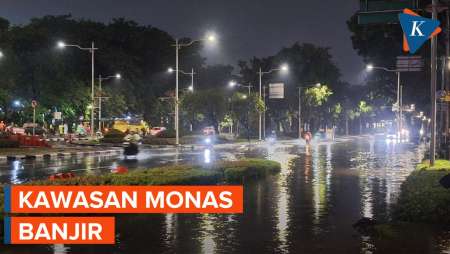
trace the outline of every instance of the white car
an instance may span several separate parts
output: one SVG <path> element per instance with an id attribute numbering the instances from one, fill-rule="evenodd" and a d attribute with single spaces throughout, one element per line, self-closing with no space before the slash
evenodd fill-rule
<path id="1" fill-rule="evenodd" d="M 166 128 L 164 127 L 153 127 L 152 129 L 151 127 L 150 134 L 150 135 L 155 136 L 162 132 L 166 130 Z"/>

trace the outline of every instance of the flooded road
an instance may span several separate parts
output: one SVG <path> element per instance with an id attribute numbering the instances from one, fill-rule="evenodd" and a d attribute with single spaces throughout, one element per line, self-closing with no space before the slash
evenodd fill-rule
<path id="1" fill-rule="evenodd" d="M 424 226 L 415 228 L 411 234 L 400 240 L 384 242 L 367 236 L 362 236 L 352 228 L 352 224 L 362 217 L 370 217 L 382 222 L 389 220 L 391 213 L 391 205 L 395 203 L 398 196 L 401 184 L 423 156 L 423 147 L 408 144 L 398 145 L 388 144 L 383 140 L 378 140 L 373 137 L 363 137 L 332 143 L 315 144 L 309 147 L 292 142 L 282 142 L 265 146 L 256 146 L 250 149 L 244 146 L 234 146 L 217 149 L 214 153 L 216 157 L 235 158 L 245 156 L 262 157 L 278 161 L 283 166 L 280 174 L 244 184 L 244 215 L 189 214 L 119 215 L 116 221 L 116 246 L 93 246 L 61 245 L 29 247 L 25 246 L 6 247 L 0 245 L 0 253 L 24 253 L 38 250 L 43 253 L 258 253 L 450 253 L 450 230 L 437 230 Z M 204 162 L 204 154 L 201 150 L 166 156 L 160 156 L 158 160 L 151 159 L 134 162 L 137 168 L 148 164 L 159 165 L 180 161 Z M 70 167 L 93 171 L 107 170 L 115 163 L 125 163 L 119 158 L 95 158 L 92 162 L 80 161 L 76 163 L 60 162 Z M 14 179 L 10 174 L 4 174 L 1 180 L 13 179 L 21 181 L 27 178 L 18 173 Z M 45 171 L 40 164 L 35 170 L 45 176 Z M 88 169 L 82 169 L 85 165 L 90 165 Z"/>

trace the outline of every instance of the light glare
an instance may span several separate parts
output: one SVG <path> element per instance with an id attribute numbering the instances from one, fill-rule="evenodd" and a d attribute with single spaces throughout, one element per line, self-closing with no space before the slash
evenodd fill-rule
<path id="1" fill-rule="evenodd" d="M 63 48 L 67 45 L 62 41 L 58 41 L 57 43 L 57 47 L 59 48 Z"/>
<path id="2" fill-rule="evenodd" d="M 207 33 L 206 40 L 209 42 L 216 42 L 217 40 L 217 38 L 215 34 L 211 33 L 209 33 L 208 35 Z"/>

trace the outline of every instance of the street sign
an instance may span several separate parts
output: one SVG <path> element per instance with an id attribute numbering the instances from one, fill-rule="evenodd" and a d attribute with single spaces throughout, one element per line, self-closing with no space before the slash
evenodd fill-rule
<path id="1" fill-rule="evenodd" d="M 418 0 L 360 0 L 360 10 L 358 13 L 358 24 L 362 25 L 373 24 L 387 24 L 398 23 L 398 15 L 402 10 L 406 8 L 411 9 L 418 9 Z"/>
<path id="2" fill-rule="evenodd" d="M 284 83 L 272 83 L 274 84 L 269 84 L 269 98 L 272 99 L 283 99 L 284 97 Z"/>
<path id="3" fill-rule="evenodd" d="M 32 100 L 31 102 L 31 106 L 34 108 L 38 107 L 37 106 L 37 101 L 36 100 Z"/>
<path id="4" fill-rule="evenodd" d="M 419 56 L 397 56 L 396 61 L 396 70 L 402 72 L 409 72 L 422 71 L 422 69 L 424 65 L 423 59 Z"/>

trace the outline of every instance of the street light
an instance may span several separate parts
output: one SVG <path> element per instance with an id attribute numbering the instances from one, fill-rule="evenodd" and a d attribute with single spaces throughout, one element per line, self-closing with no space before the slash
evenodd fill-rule
<path id="1" fill-rule="evenodd" d="M 216 42 L 217 40 L 217 36 L 213 33 L 208 33 L 206 36 L 207 41 L 212 42 Z"/>
<path id="2" fill-rule="evenodd" d="M 399 138 L 401 142 L 402 119 L 402 108 L 400 96 L 400 71 L 395 69 L 387 69 L 389 68 L 375 66 L 371 64 L 367 64 L 365 69 L 369 72 L 376 69 L 394 73 L 394 71 L 397 75 L 397 100 L 396 104 L 398 108 L 397 109 L 397 133 L 400 133 Z"/>
<path id="3" fill-rule="evenodd" d="M 1 50 L 0 52 L 0 58 L 3 58 L 4 56 L 3 52 Z"/>
<path id="4" fill-rule="evenodd" d="M 94 58 L 95 50 L 99 49 L 94 47 L 94 42 L 91 43 L 91 47 L 89 48 L 82 47 L 78 45 L 74 44 L 66 44 L 66 43 L 62 41 L 58 41 L 57 43 L 57 47 L 61 49 L 68 47 L 74 47 L 84 51 L 89 51 L 91 54 L 91 101 L 92 105 L 91 110 L 91 127 L 90 129 L 91 135 L 93 138 L 95 134 L 94 127 L 94 118 L 95 110 L 94 103 L 95 105 L 94 84 Z"/>
<path id="5" fill-rule="evenodd" d="M 213 33 L 208 33 L 204 38 L 196 40 L 193 40 L 188 43 L 180 43 L 178 38 L 175 40 L 175 44 L 173 46 L 175 47 L 176 51 L 176 64 L 175 68 L 176 76 L 176 84 L 175 105 L 175 122 L 176 140 L 176 144 L 178 147 L 179 143 L 179 71 L 179 51 L 182 47 L 186 47 L 190 46 L 195 43 L 204 41 L 212 43 L 212 42 L 216 42 L 217 38 L 215 34 Z"/>
<path id="6" fill-rule="evenodd" d="M 99 111 L 98 114 L 99 123 L 98 124 L 98 129 L 100 133 L 102 130 L 102 119 L 101 121 L 102 113 L 102 81 L 108 80 L 114 78 L 118 80 L 122 78 L 121 74 L 117 73 L 117 74 L 104 77 L 103 78 L 100 74 L 98 78 L 99 83 L 99 87 L 98 106 Z"/>
<path id="7" fill-rule="evenodd" d="M 288 72 L 289 68 L 287 64 L 283 64 L 278 67 L 280 68 L 275 68 L 268 71 L 263 72 L 261 68 L 260 67 L 258 72 L 259 76 L 259 99 L 262 100 L 262 78 L 264 74 L 269 74 L 276 71 L 280 71 L 285 73 Z M 259 113 L 259 141 L 263 140 L 262 139 L 262 115 L 260 111 Z"/>
<path id="8" fill-rule="evenodd" d="M 310 85 L 308 86 L 309 85 L 302 87 L 298 87 L 298 131 L 299 139 L 301 139 L 302 122 L 301 119 L 301 93 L 302 89 L 306 89 L 312 86 Z M 322 84 L 319 82 L 317 83 L 311 85 L 318 88 L 321 87 Z"/>
<path id="9" fill-rule="evenodd" d="M 189 87 L 188 88 L 189 91 L 193 92 L 194 90 L 194 75 L 197 73 L 195 73 L 193 68 L 192 67 L 191 72 L 186 72 L 182 70 L 179 70 L 177 71 L 184 75 L 187 75 L 191 76 L 191 83 Z M 169 67 L 168 70 L 169 73 L 172 73 L 176 71 L 173 68 Z"/>
<path id="10" fill-rule="evenodd" d="M 254 86 L 251 86 L 250 82 L 249 85 L 244 85 L 236 82 L 236 81 L 233 80 L 229 82 L 229 87 L 232 88 L 237 87 L 235 86 L 239 87 L 243 87 L 248 89 L 248 96 L 250 96 L 251 92 L 251 88 Z"/>

